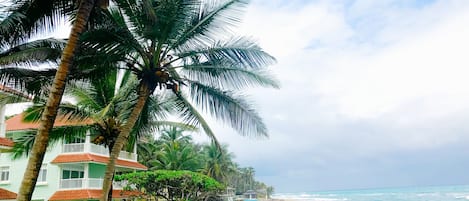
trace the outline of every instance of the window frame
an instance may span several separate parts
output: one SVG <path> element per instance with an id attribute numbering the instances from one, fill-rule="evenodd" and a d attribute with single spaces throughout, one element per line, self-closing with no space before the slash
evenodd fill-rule
<path id="1" fill-rule="evenodd" d="M 84 177 L 84 170 L 80 170 L 66 169 L 62 169 L 61 175 L 61 179 L 63 180 L 72 179 L 83 179 Z M 66 178 L 64 178 L 64 175 L 65 171 L 68 171 L 68 177 Z M 72 174 L 75 174 L 73 173 L 78 174 L 78 177 L 72 177 Z"/>
<path id="2" fill-rule="evenodd" d="M 10 183 L 11 175 L 11 167 L 9 166 L 0 166 L 0 184 Z M 7 176 L 6 180 L 3 180 L 3 178 L 5 171 L 6 173 L 6 178 Z"/>
<path id="3" fill-rule="evenodd" d="M 41 168 L 38 175 L 37 181 L 37 185 L 42 185 L 47 184 L 47 175 L 48 171 L 47 168 L 47 164 L 42 164 Z"/>

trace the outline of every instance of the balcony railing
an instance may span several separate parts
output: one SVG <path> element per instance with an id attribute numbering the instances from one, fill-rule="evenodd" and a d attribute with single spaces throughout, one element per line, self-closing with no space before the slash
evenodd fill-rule
<path id="1" fill-rule="evenodd" d="M 98 145 L 90 143 L 74 143 L 70 144 L 64 144 L 63 147 L 63 153 L 75 153 L 79 152 L 92 153 L 105 156 L 109 156 L 109 152 L 108 149 L 103 146 Z M 136 161 L 137 159 L 137 154 L 123 151 L 121 151 L 119 157 L 120 159 L 124 159 Z"/>
<path id="2" fill-rule="evenodd" d="M 64 144 L 63 151 L 65 153 L 82 152 L 84 152 L 85 148 L 84 150 L 84 145 L 86 144 L 82 143 L 76 143 L 74 144 Z"/>
<path id="3" fill-rule="evenodd" d="M 6 135 L 6 124 L 2 122 L 1 124 L 0 122 L 0 137 L 5 137 Z"/>
<path id="4" fill-rule="evenodd" d="M 60 182 L 60 188 L 63 189 L 83 189 L 81 188 L 88 189 L 101 189 L 102 187 L 103 179 L 97 178 L 79 178 L 75 179 L 61 179 Z M 118 182 L 114 181 L 113 184 L 113 188 L 116 189 L 121 189 L 125 186 L 125 182 Z"/>

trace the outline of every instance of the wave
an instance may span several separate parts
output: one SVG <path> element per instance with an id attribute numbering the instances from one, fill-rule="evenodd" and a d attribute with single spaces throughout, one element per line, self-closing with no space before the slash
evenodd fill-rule
<path id="1" fill-rule="evenodd" d="M 315 194 L 302 193 L 298 194 L 276 194 L 272 196 L 273 199 L 278 200 L 292 200 L 311 201 L 345 201 L 349 200 L 347 198 L 339 197 L 339 195 L 333 194 Z"/>
<path id="2" fill-rule="evenodd" d="M 314 192 L 310 193 L 306 192 L 296 193 L 280 193 L 274 194 L 272 198 L 277 200 L 292 201 L 298 200 L 299 201 L 356 201 L 376 201 L 374 200 L 387 201 L 403 200 L 410 201 L 419 201 L 423 200 L 428 201 L 460 201 L 469 200 L 469 186 L 442 186 L 420 187 L 398 188 L 376 189 L 353 190 L 341 191 Z"/>

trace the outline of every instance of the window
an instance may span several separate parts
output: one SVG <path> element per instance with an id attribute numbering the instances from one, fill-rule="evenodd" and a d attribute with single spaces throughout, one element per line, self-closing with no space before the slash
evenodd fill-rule
<path id="1" fill-rule="evenodd" d="M 84 171 L 70 170 L 63 170 L 62 175 L 62 179 L 69 179 L 84 178 Z"/>
<path id="2" fill-rule="evenodd" d="M 43 164 L 41 167 L 41 169 L 39 173 L 37 181 L 38 183 L 41 182 L 43 183 L 47 181 L 47 164 Z"/>
<path id="3" fill-rule="evenodd" d="M 9 167 L 7 166 L 2 166 L 4 167 L 0 167 L 0 182 L 5 182 L 9 181 Z"/>

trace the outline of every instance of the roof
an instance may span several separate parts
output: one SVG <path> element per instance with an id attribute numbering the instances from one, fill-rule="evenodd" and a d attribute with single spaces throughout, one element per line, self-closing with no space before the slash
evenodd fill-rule
<path id="1" fill-rule="evenodd" d="M 62 154 L 58 156 L 53 160 L 52 159 L 51 163 L 68 163 L 87 162 L 93 162 L 98 163 L 107 164 L 109 160 L 109 157 L 96 155 L 88 153 L 81 153 L 79 154 Z M 147 167 L 137 162 L 118 159 L 117 161 L 116 159 L 116 166 L 121 167 L 132 168 L 134 169 L 145 170 L 149 169 Z"/>
<path id="2" fill-rule="evenodd" d="M 15 89 L 4 85 L 0 85 L 0 91 L 4 91 L 3 92 L 18 96 L 24 98 L 28 100 L 31 100 L 32 98 L 32 96 L 28 95 L 28 94 Z"/>
<path id="3" fill-rule="evenodd" d="M 49 199 L 49 201 L 67 200 L 71 200 L 92 199 L 100 199 L 102 195 L 102 190 L 86 189 L 82 189 L 78 190 L 68 190 L 56 191 Z M 136 192 L 128 191 L 117 190 L 113 190 L 112 195 L 113 198 L 127 198 L 134 195 L 138 195 L 140 193 Z"/>
<path id="4" fill-rule="evenodd" d="M 5 121 L 6 127 L 6 131 L 26 130 L 31 129 L 37 129 L 39 126 L 39 122 L 24 122 L 23 120 L 24 114 L 22 113 L 17 115 L 16 115 Z M 82 121 L 78 120 L 69 120 L 65 117 L 61 116 L 63 117 L 57 117 L 53 126 L 56 127 L 74 125 L 85 125 L 92 124 L 92 120 L 86 120 Z"/>
<path id="5" fill-rule="evenodd" d="M 0 146 L 2 146 L 13 147 L 14 143 L 13 141 L 7 138 L 0 137 Z"/>
<path id="6" fill-rule="evenodd" d="M 0 188 L 0 200 L 5 200 L 12 199 L 12 200 L 16 199 L 17 195 L 16 193 Z"/>

